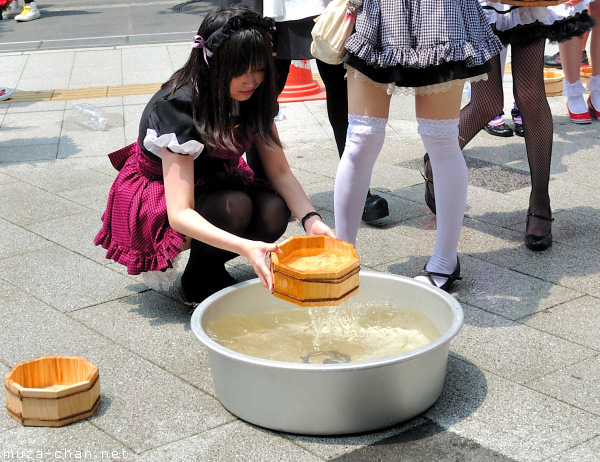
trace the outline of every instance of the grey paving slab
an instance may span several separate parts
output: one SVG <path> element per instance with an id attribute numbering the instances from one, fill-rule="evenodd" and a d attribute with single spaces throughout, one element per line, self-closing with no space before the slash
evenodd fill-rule
<path id="1" fill-rule="evenodd" d="M 37 163 L 56 159 L 57 155 L 57 145 L 56 140 L 45 140 L 44 144 L 29 146 L 25 145 L 17 146 L 2 146 L 0 143 L 0 163 L 13 162 L 22 162 Z"/>
<path id="2" fill-rule="evenodd" d="M 0 259 L 26 252 L 33 252 L 51 245 L 47 240 L 34 233 L 1 219 L 0 220 Z"/>
<path id="3" fill-rule="evenodd" d="M 0 445 L 3 456 L 6 460 L 41 460 L 45 461 L 60 460 L 134 460 L 135 453 L 110 436 L 86 421 L 81 421 L 74 424 L 60 428 L 42 427 L 25 427 L 13 429 L 0 433 Z"/>
<path id="4" fill-rule="evenodd" d="M 344 455 L 328 460 L 339 462 L 344 462 L 372 460 L 393 460 L 400 456 L 402 460 L 454 461 L 458 460 L 466 462 L 470 461 L 475 462 L 482 461 L 509 462 L 515 460 L 464 437 L 455 434 L 431 422 L 426 422 L 400 434 L 387 438 L 372 445 L 366 446 Z"/>
<path id="5" fill-rule="evenodd" d="M 454 351 L 464 356 L 483 370 L 488 371 L 513 382 L 522 384 L 596 355 L 596 351 L 514 322 L 462 303 L 465 316 L 465 322 L 461 330 L 453 342 Z"/>
<path id="6" fill-rule="evenodd" d="M 53 246 L 34 253 L 10 257 L 0 260 L 0 278 L 20 287 L 25 291 L 62 312 L 74 310 L 130 295 L 146 289 L 143 285 L 135 284 L 132 280 L 75 253 L 58 246 Z"/>
<path id="7" fill-rule="evenodd" d="M 277 434 L 238 422 L 234 422 L 219 428 L 202 433 L 142 454 L 139 461 L 198 461 L 215 462 L 241 460 L 250 461 L 279 462 L 294 462 L 298 461 L 317 462 L 325 460 L 314 455 Z"/>
<path id="8" fill-rule="evenodd" d="M 544 460 L 598 436 L 600 427 L 599 417 L 527 388 L 488 373 L 483 374 L 471 363 L 458 359 L 451 358 L 448 375 L 440 400 L 425 415 L 439 425 L 484 447 L 518 461 L 528 462 Z M 474 385 L 468 380 L 475 378 Z"/>
<path id="9" fill-rule="evenodd" d="M 554 246 L 546 252 L 532 253 L 522 243 L 529 194 L 528 169 L 523 138 L 500 139 L 480 132 L 465 149 L 470 178 L 467 215 L 459 246 L 463 278 L 451 291 L 466 311 L 465 325 L 452 343 L 446 382 L 440 399 L 422 415 L 402 425 L 372 433 L 342 437 L 308 437 L 270 432 L 250 425 L 229 414 L 217 400 L 205 353 L 188 328 L 189 313 L 180 305 L 176 287 L 158 292 L 147 289 L 141 277 L 127 275 L 123 266 L 105 259 L 103 250 L 92 244 L 115 172 L 105 155 L 136 140 L 140 115 L 151 94 L 81 100 L 102 107 L 108 114 L 110 130 L 97 132 L 81 128 L 71 120 L 71 106 L 80 100 L 0 104 L 0 253 L 0 330 L 20 332 L 17 341 L 0 340 L 0 372 L 5 374 L 15 361 L 47 353 L 80 353 L 100 365 L 103 405 L 94 417 L 57 432 L 23 427 L 5 414 L 0 417 L 0 442 L 13 441 L 9 448 L 127 450 L 128 460 L 393 460 L 399 457 L 410 460 L 596 461 L 600 442 L 599 431 L 597 310 L 599 294 L 598 203 L 597 123 L 582 128 L 567 121 L 564 97 L 550 98 L 555 130 L 551 182 Z M 4 22 L 0 48 L 0 66 L 5 84 L 30 90 L 137 83 L 160 83 L 186 61 L 190 34 L 185 31 L 178 43 L 167 43 L 179 34 L 169 20 L 184 21 L 172 13 L 155 14 L 174 5 L 163 3 L 142 10 L 160 23 L 151 38 L 140 20 L 129 29 L 116 23 L 129 18 L 111 13 L 129 11 L 117 0 L 83 10 L 72 0 L 60 0 L 54 5 L 44 5 L 43 19 L 30 24 L 29 46 L 42 46 L 41 52 L 2 52 L 24 29 L 13 22 Z M 434 244 L 436 221 L 423 202 L 422 158 L 424 150 L 417 131 L 413 96 L 393 96 L 386 140 L 373 172 L 372 188 L 390 202 L 390 217 L 360 227 L 358 248 L 363 267 L 412 277 L 428 259 Z M 277 123 L 290 163 L 327 223 L 333 226 L 333 184 L 339 159 L 323 101 L 282 104 L 285 120 Z M 82 34 L 90 27 L 85 22 L 109 10 L 115 21 L 101 32 L 119 31 L 116 37 L 97 37 L 94 49 L 83 47 L 93 40 L 71 41 L 64 33 Z M 254 278 L 253 270 L 243 258 L 235 258 L 227 267 L 238 281 Z M 198 18 L 211 2 L 200 1 L 185 13 L 197 29 Z M 293 222 L 281 239 L 303 233 L 299 223 Z M 512 104 L 509 73 L 504 84 L 506 109 Z M 23 128 L 23 120 L 34 119 L 34 130 Z M 153 57 L 159 57 L 160 69 L 153 70 Z M 69 29 L 57 30 L 68 21 Z"/>
<path id="10" fill-rule="evenodd" d="M 543 256 L 527 254 L 527 261 L 515 265 L 512 269 L 585 293 L 595 296 L 600 298 L 600 259 L 597 252 L 588 251 L 582 252 L 568 246 L 557 243 L 548 250 L 544 252 Z M 543 257 L 543 264 L 541 262 Z"/>
<path id="11" fill-rule="evenodd" d="M 24 182 L 35 186 L 45 191 L 57 194 L 75 190 L 76 191 L 96 185 L 105 185 L 107 179 L 106 175 L 94 171 L 90 171 L 90 166 L 94 166 L 98 164 L 96 160 L 87 158 L 81 159 L 74 158 L 61 162 L 51 162 L 44 166 L 44 175 L 40 175 L 39 169 L 34 165 L 23 163 L 18 163 L 4 167 L 4 172 Z"/>
<path id="12" fill-rule="evenodd" d="M 217 398 L 217 393 L 215 389 L 214 384 L 212 377 L 210 368 L 207 363 L 206 365 L 199 368 L 193 371 L 186 373 L 180 374 L 179 377 L 191 385 L 199 389 L 208 395 Z"/>
<path id="13" fill-rule="evenodd" d="M 41 223 L 37 223 L 26 226 L 35 236 L 41 236 L 46 239 L 44 247 L 49 246 L 49 242 L 57 244 L 78 254 L 82 255 L 103 265 L 105 265 L 110 261 L 105 258 L 106 250 L 99 246 L 94 246 L 93 239 L 100 229 L 102 225 L 98 211 L 93 211 L 67 217 L 63 217 Z"/>
<path id="14" fill-rule="evenodd" d="M 359 453 L 366 447 L 373 445 L 380 446 L 387 439 L 406 433 L 428 421 L 419 416 L 404 423 L 391 427 L 377 431 L 356 435 L 348 435 L 321 437 L 316 436 L 286 435 L 287 438 L 293 441 L 300 446 L 304 447 L 312 453 L 328 461 L 340 458 L 350 457 Z M 373 460 L 369 458 L 364 460 Z"/>
<path id="15" fill-rule="evenodd" d="M 461 259 L 464 270 L 463 278 L 468 282 L 460 292 L 459 298 L 461 302 L 480 308 L 488 312 L 497 314 L 507 319 L 515 321 L 526 318 L 534 314 L 582 296 L 580 292 L 518 272 L 498 266 L 485 260 L 485 256 L 475 254 L 476 260 L 464 255 Z"/>
<path id="16" fill-rule="evenodd" d="M 584 443 L 577 445 L 572 448 L 562 452 L 558 455 L 548 459 L 548 462 L 595 462 L 597 459 L 600 452 L 600 437 L 596 437 Z"/>
<path id="17" fill-rule="evenodd" d="M 204 349 L 191 330 L 189 309 L 182 304 L 153 291 L 148 291 L 133 297 L 128 297 L 73 312 L 71 316 L 90 328 L 111 339 L 114 344 L 120 345 L 164 369 L 177 375 L 194 370 L 207 365 L 207 356 Z M 113 321 L 119 319 L 118 324 Z"/>
<path id="18" fill-rule="evenodd" d="M 600 330 L 600 321 L 597 315 L 600 299 L 596 297 L 587 296 L 583 296 L 571 300 L 544 311 L 535 316 L 524 320 L 524 324 L 549 333 L 556 336 L 587 347 L 595 350 L 600 351 L 600 340 L 597 334 Z"/>
<path id="19" fill-rule="evenodd" d="M 127 350 L 114 345 L 105 349 L 89 352 L 86 358 L 99 367 L 101 384 L 101 405 L 91 421 L 95 426 L 137 453 L 157 448 L 232 422 L 235 418 L 225 410 L 218 401 L 157 366 Z"/>
<path id="20" fill-rule="evenodd" d="M 7 430 L 18 427 L 19 423 L 8 414 L 8 412 L 5 412 L 6 406 L 5 396 L 3 393 L 0 402 L 0 406 L 4 409 L 0 414 L 0 435 Z M 5 377 L 9 372 L 11 368 L 5 365 L 0 362 L 0 376 Z"/>
<path id="21" fill-rule="evenodd" d="M 37 299 L 25 293 L 19 288 L 0 281 L 0 292 L 2 299 L 2 304 L 0 308 L 0 329 L 5 336 L 0 354 L 0 360 L 11 367 L 17 363 L 48 355 L 83 356 L 90 350 L 108 345 L 108 341 L 103 335 L 94 332 L 80 323 L 71 319 Z"/>
<path id="22" fill-rule="evenodd" d="M 581 362 L 555 372 L 526 384 L 530 387 L 552 397 L 581 409 L 585 409 L 590 412 L 596 415 L 600 415 L 600 391 L 596 385 L 600 379 L 600 358 L 598 355 Z"/>
<path id="23" fill-rule="evenodd" d="M 13 185 L 4 192 L 3 199 L 0 203 L 0 215 L 10 222 L 22 226 L 59 217 L 63 217 L 85 212 L 86 208 L 48 192 L 35 186 L 22 182 Z"/>
<path id="24" fill-rule="evenodd" d="M 63 118 L 62 110 L 41 112 L 38 114 L 34 113 L 30 113 L 25 118 L 22 113 L 8 114 L 4 116 L 3 125 L 8 131 L 3 132 L 3 143 L 7 146 L 31 146 L 37 144 L 36 141 L 42 144 L 57 144 L 60 135 Z"/>

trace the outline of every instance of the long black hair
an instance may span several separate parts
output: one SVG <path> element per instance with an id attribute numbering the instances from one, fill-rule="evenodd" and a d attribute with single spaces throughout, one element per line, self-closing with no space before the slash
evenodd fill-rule
<path id="1" fill-rule="evenodd" d="M 243 128 L 256 130 L 269 144 L 281 144 L 272 131 L 272 123 L 278 109 L 273 58 L 274 23 L 272 19 L 263 17 L 251 8 L 240 4 L 212 10 L 204 19 L 197 33 L 201 38 L 202 45 L 192 50 L 189 58 L 184 66 L 173 74 L 163 87 L 170 87 L 172 92 L 187 85 L 191 91 L 192 112 L 195 126 L 202 138 L 202 142 L 210 148 L 221 147 L 235 149 L 234 127 L 239 123 Z M 264 80 L 254 92 L 250 99 L 239 103 L 230 97 L 230 85 L 232 78 L 242 75 L 249 71 L 264 70 Z"/>

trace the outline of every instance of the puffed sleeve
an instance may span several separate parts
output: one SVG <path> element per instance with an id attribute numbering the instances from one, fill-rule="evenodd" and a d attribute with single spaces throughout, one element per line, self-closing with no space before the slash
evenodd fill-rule
<path id="1" fill-rule="evenodd" d="M 157 156 L 161 157 L 163 146 L 173 152 L 185 155 L 191 155 L 197 158 L 203 150 L 204 146 L 199 139 L 199 135 L 193 123 L 189 92 L 180 89 L 173 95 L 158 100 L 149 114 L 148 126 L 143 143 L 144 147 Z"/>

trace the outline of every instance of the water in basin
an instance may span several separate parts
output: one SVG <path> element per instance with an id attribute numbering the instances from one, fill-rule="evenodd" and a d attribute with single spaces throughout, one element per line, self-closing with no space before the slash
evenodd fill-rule
<path id="1" fill-rule="evenodd" d="M 250 314 L 228 313 L 206 323 L 206 331 L 213 340 L 229 349 L 250 356 L 277 361 L 318 364 L 326 364 L 365 361 L 389 357 L 410 351 L 430 343 L 441 335 L 428 317 L 416 311 L 400 307 L 377 304 L 360 304 L 347 302 L 340 306 L 305 308 L 301 307 L 280 311 L 261 312 Z"/>

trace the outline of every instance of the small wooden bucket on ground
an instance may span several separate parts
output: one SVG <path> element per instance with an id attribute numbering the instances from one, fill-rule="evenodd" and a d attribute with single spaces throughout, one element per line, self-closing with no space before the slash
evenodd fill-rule
<path id="1" fill-rule="evenodd" d="M 590 80 L 592 73 L 592 67 L 588 67 L 584 68 L 580 68 L 580 75 L 582 79 L 582 84 L 587 84 Z"/>
<path id="2" fill-rule="evenodd" d="M 286 300 L 301 306 L 316 306 L 339 305 L 345 300 L 358 292 L 360 266 L 358 257 L 352 244 L 326 236 L 296 236 L 286 240 L 279 245 L 281 254 L 271 253 L 271 270 L 274 284 L 273 293 L 276 297 Z"/>
<path id="3" fill-rule="evenodd" d="M 23 425 L 30 426 L 41 426 L 58 427 L 90 417 L 96 410 L 100 402 L 100 394 L 99 371 L 98 367 L 79 357 L 46 356 L 15 365 L 4 379 L 5 385 L 6 405 L 9 414 Z"/>
<path id="4" fill-rule="evenodd" d="M 556 71 L 544 70 L 544 80 L 545 90 L 546 96 L 557 96 L 562 94 L 563 86 L 563 82 L 564 76 L 562 72 Z"/>

